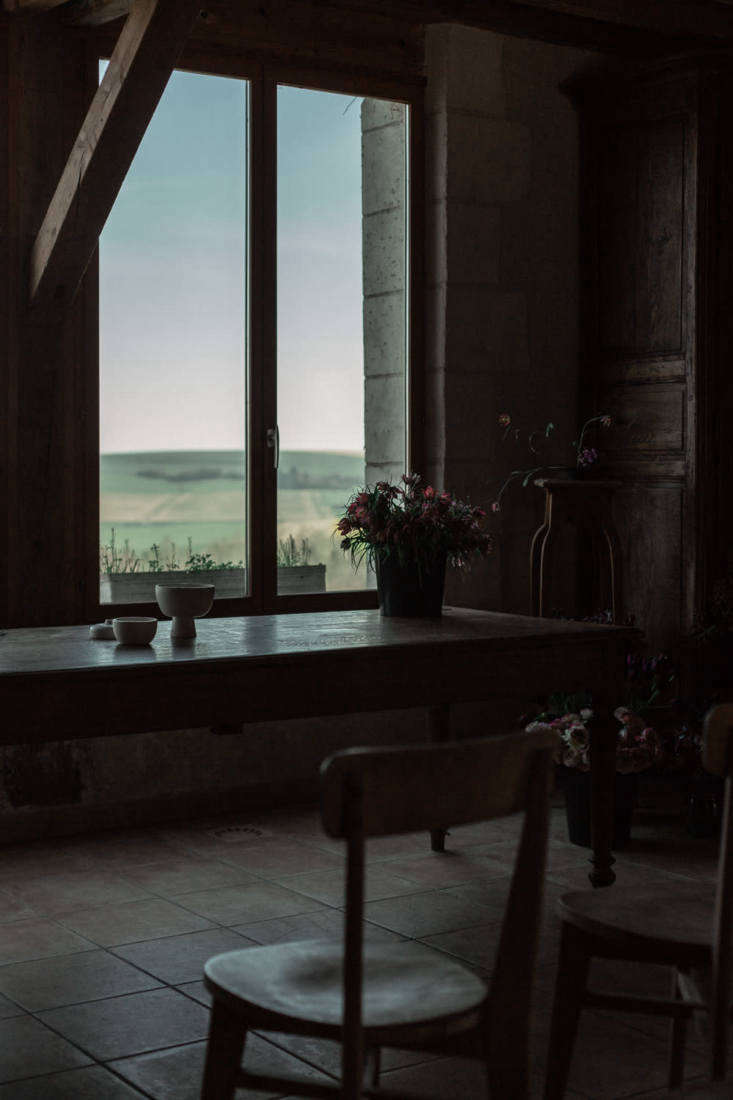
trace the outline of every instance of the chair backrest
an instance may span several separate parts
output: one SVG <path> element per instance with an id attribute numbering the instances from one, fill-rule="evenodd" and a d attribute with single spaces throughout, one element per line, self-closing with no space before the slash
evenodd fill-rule
<path id="1" fill-rule="evenodd" d="M 508 815 L 524 809 L 529 775 L 535 751 L 554 749 L 558 735 L 545 727 L 533 732 L 438 744 L 402 746 L 374 749 L 353 748 L 339 752 L 324 761 L 321 770 L 321 811 L 324 828 L 330 836 L 345 838 L 356 828 L 366 836 L 386 835 L 430 828 L 448 824 L 457 825 Z M 358 801 L 358 825 L 354 819 Z"/>
<path id="2" fill-rule="evenodd" d="M 362 1062 L 361 1011 L 364 881 L 364 838 L 455 825 L 505 816 L 524 809 L 525 818 L 504 915 L 485 1019 L 491 1057 L 516 1067 L 512 1096 L 528 1095 L 530 998 L 539 933 L 547 840 L 551 768 L 557 733 L 546 726 L 530 732 L 446 743 L 373 749 L 348 749 L 331 756 L 322 765 L 321 811 L 324 827 L 330 835 L 348 840 L 344 993 L 343 1096 L 358 1096 Z"/>
<path id="3" fill-rule="evenodd" d="M 733 977 L 733 808 L 731 804 L 733 797 L 733 704 L 722 704 L 712 709 L 705 718 L 703 745 L 703 764 L 707 771 L 725 777 L 725 788 L 712 938 L 713 969 L 710 1013 L 711 1017 L 713 1075 L 720 1078 L 725 1070 L 728 1021 L 731 1005 L 731 985 Z"/>

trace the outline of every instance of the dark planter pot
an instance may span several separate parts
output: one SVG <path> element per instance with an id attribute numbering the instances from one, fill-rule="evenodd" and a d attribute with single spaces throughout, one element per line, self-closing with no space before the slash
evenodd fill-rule
<path id="1" fill-rule="evenodd" d="M 589 772 L 578 772 L 568 769 L 565 774 L 563 784 L 566 796 L 566 809 L 569 839 L 571 843 L 585 847 L 591 847 L 591 777 Z M 627 774 L 617 773 L 615 777 L 615 791 L 613 845 L 613 850 L 620 850 L 627 846 L 630 840 L 631 821 L 637 798 L 638 778 L 634 773 Z"/>
<path id="2" fill-rule="evenodd" d="M 440 617 L 442 610 L 446 563 L 445 554 L 426 566 L 419 567 L 415 561 L 401 563 L 396 555 L 377 557 L 376 564 L 377 584 L 380 608 L 383 616 L 422 617 Z"/>
<path id="3" fill-rule="evenodd" d="M 691 778 L 690 785 L 686 821 L 687 830 L 689 835 L 696 838 L 710 837 L 718 833 L 720 829 L 724 794 L 724 780 L 719 776 L 706 773 Z"/>

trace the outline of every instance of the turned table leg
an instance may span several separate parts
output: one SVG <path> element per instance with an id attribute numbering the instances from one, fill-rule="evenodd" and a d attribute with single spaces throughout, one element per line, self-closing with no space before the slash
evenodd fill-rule
<path id="1" fill-rule="evenodd" d="M 428 725 L 428 740 L 433 743 L 441 743 L 450 739 L 450 704 L 441 704 L 429 708 L 427 717 Z M 431 850 L 435 852 L 443 852 L 445 848 L 445 838 L 447 834 L 447 822 L 445 827 L 435 828 L 430 831 Z"/>
<path id="2" fill-rule="evenodd" d="M 615 861 L 612 853 L 617 729 L 610 714 L 605 707 L 594 720 L 590 745 L 591 783 L 591 829 L 593 870 L 588 874 L 593 887 L 609 886 L 614 882 L 616 877 L 611 867 Z"/>

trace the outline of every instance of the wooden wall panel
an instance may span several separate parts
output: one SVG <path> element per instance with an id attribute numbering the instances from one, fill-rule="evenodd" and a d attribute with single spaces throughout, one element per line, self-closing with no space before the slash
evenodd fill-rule
<path id="1" fill-rule="evenodd" d="M 624 601 L 626 614 L 633 616 L 635 624 L 644 630 L 649 646 L 661 650 L 673 648 L 678 640 L 680 631 L 683 582 L 683 488 L 681 483 L 660 482 L 630 486 L 617 494 L 614 513 L 619 534 L 624 571 Z"/>
<path id="2" fill-rule="evenodd" d="M 685 447 L 686 425 L 686 387 L 684 383 L 660 383 L 617 385 L 602 391 L 599 407 L 612 410 L 616 427 L 603 451 L 611 461 L 616 457 L 633 453 L 643 456 L 647 453 L 666 454 L 683 451 Z"/>
<path id="3" fill-rule="evenodd" d="M 604 474 L 623 482 L 613 508 L 621 538 L 624 609 L 646 633 L 650 648 L 674 645 L 689 628 L 700 602 L 695 564 L 700 552 L 696 523 L 698 477 L 696 404 L 699 365 L 696 327 L 699 199 L 698 186 L 698 74 L 694 67 L 644 74 L 635 80 L 609 77 L 572 88 L 582 106 L 585 185 L 584 241 L 586 295 L 584 304 L 585 388 L 588 411 L 610 412 L 618 427 L 602 444 L 605 458 Z"/>
<path id="4" fill-rule="evenodd" d="M 605 354 L 636 353 L 678 354 L 682 348 L 683 326 L 682 262 L 684 245 L 685 126 L 681 119 L 665 119 L 636 124 L 625 123 L 603 128 L 598 173 L 599 207 L 599 254 L 605 258 L 599 272 L 599 291 L 603 307 L 600 319 L 600 351 Z"/>

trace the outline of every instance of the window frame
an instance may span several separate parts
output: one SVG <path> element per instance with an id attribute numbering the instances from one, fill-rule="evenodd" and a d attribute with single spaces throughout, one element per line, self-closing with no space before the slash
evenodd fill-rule
<path id="1" fill-rule="evenodd" d="M 248 178 L 246 303 L 247 347 L 246 421 L 248 566 L 251 590 L 245 597 L 215 599 L 210 617 L 371 608 L 378 607 L 377 591 L 370 589 L 284 595 L 277 594 L 277 474 L 266 441 L 267 429 L 277 424 L 276 384 L 277 380 L 277 89 L 279 85 L 385 99 L 405 104 L 408 110 L 407 189 L 406 207 L 408 222 L 407 274 L 408 291 L 406 377 L 406 472 L 423 468 L 423 312 L 424 168 L 424 82 L 386 80 L 382 77 L 338 73 L 320 68 L 186 54 L 177 68 L 183 71 L 246 80 L 249 84 Z M 157 613 L 156 603 L 102 604 L 99 599 L 98 553 L 88 591 L 96 593 L 94 605 L 97 617 Z M 99 447 L 97 443 L 93 521 L 97 545 L 99 540 Z"/>

